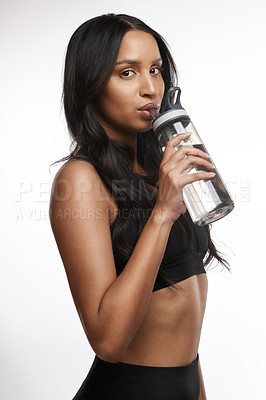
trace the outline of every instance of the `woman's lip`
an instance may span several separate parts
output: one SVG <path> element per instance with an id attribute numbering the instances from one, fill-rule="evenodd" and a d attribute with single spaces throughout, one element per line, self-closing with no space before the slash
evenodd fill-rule
<path id="1" fill-rule="evenodd" d="M 152 109 L 157 109 L 155 110 L 159 109 L 159 106 L 161 106 L 157 103 L 149 103 L 138 109 L 140 111 L 148 111 Z"/>
<path id="2" fill-rule="evenodd" d="M 146 110 L 138 110 L 140 114 L 144 119 L 151 120 L 153 119 L 153 116 L 151 114 L 151 110 L 154 110 L 152 109 L 148 109 Z"/>

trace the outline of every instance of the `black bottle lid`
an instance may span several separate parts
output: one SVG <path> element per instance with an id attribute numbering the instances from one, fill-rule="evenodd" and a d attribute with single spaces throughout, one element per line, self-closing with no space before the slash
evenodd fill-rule
<path id="1" fill-rule="evenodd" d="M 164 128 L 168 125 L 173 124 L 177 122 L 181 122 L 185 128 L 189 123 L 190 119 L 186 111 L 182 106 L 180 101 L 181 91 L 179 87 L 174 86 L 169 89 L 167 93 L 167 106 L 166 111 L 160 114 L 155 117 L 152 123 L 155 134 L 157 134 Z M 172 94 L 177 91 L 178 91 L 175 102 L 172 102 Z"/>

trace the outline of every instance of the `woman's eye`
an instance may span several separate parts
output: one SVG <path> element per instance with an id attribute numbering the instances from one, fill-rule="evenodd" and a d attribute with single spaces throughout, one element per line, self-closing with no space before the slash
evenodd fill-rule
<path id="1" fill-rule="evenodd" d="M 123 71 L 121 75 L 125 77 L 130 77 L 135 73 L 131 70 L 125 70 L 127 71 Z"/>
<path id="2" fill-rule="evenodd" d="M 156 75 L 160 74 L 161 70 L 161 68 L 157 67 L 153 67 L 152 69 L 151 67 L 150 73 Z"/>

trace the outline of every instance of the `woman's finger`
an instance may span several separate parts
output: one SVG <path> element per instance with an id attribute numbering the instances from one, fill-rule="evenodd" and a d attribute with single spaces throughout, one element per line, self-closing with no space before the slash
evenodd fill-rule
<path id="1" fill-rule="evenodd" d="M 182 140 L 188 139 L 191 134 L 189 132 L 185 132 L 187 133 L 177 135 L 173 138 L 167 142 L 165 148 L 162 161 L 163 165 L 173 154 L 173 153 L 177 151 L 176 147 L 182 142 Z"/>
<path id="2" fill-rule="evenodd" d="M 215 175 L 215 173 L 211 172 L 198 172 L 194 173 L 181 175 L 175 178 L 175 186 L 177 189 L 182 189 L 188 184 L 190 184 L 197 181 L 204 180 L 212 179 Z"/>
<path id="3" fill-rule="evenodd" d="M 181 161 L 173 168 L 171 169 L 174 170 L 176 172 L 177 176 L 184 173 L 187 169 L 196 167 L 197 166 L 201 166 L 209 170 L 213 170 L 215 167 L 212 163 L 205 159 L 200 158 L 200 157 L 189 155 Z"/>
<path id="4" fill-rule="evenodd" d="M 165 164 L 167 163 L 167 167 L 169 170 L 175 167 L 179 162 L 188 157 L 193 156 L 197 157 L 198 160 L 201 159 L 209 160 L 209 155 L 201 150 L 193 147 L 186 146 L 182 146 L 172 154 L 168 159 Z"/>

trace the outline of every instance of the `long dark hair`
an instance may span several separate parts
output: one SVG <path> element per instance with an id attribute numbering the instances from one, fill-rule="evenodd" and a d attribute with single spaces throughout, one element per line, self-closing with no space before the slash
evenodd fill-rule
<path id="1" fill-rule="evenodd" d="M 145 177 L 133 172 L 134 151 L 132 147 L 121 141 L 110 139 L 97 119 L 93 110 L 93 103 L 96 96 L 100 94 L 113 71 L 117 58 L 121 42 L 125 34 L 131 30 L 139 30 L 151 34 L 155 39 L 158 45 L 163 64 L 162 76 L 165 84 L 165 93 L 161 104 L 164 109 L 166 93 L 169 88 L 177 84 L 177 74 L 176 67 L 165 40 L 156 32 L 140 20 L 134 17 L 122 14 L 106 14 L 89 20 L 82 24 L 73 34 L 68 45 L 65 62 L 63 94 L 63 100 L 66 119 L 72 142 L 70 154 L 58 161 L 66 161 L 82 155 L 93 165 L 106 187 L 110 192 L 118 207 L 118 214 L 112 229 L 112 243 L 123 259 L 128 259 L 134 247 L 124 238 L 130 220 L 134 222 L 139 234 L 142 230 L 156 201 L 156 190 L 158 186 L 159 168 L 162 157 L 162 152 L 152 129 L 137 136 L 137 161 L 147 174 Z M 175 224 L 182 233 L 186 244 L 193 253 L 193 230 L 186 216 L 182 214 Z M 208 225 L 207 228 L 209 245 L 205 261 L 206 266 L 214 257 L 229 269 L 229 265 L 217 251 L 211 239 Z M 163 271 L 159 271 L 163 280 L 169 282 L 165 276 Z"/>

